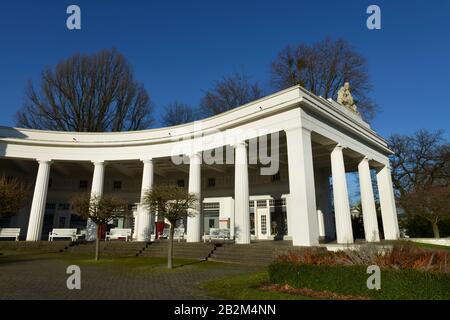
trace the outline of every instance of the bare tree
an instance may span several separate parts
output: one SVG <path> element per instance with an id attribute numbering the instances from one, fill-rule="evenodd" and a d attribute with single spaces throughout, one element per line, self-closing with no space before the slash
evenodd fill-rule
<path id="1" fill-rule="evenodd" d="M 122 55 L 114 50 L 104 50 L 92 55 L 85 55 L 77 54 L 57 64 L 55 68 L 46 68 L 42 73 L 38 90 L 30 81 L 27 89 L 24 106 L 16 115 L 16 124 L 21 127 L 37 129 L 84 132 L 125 131 L 135 130 L 148 128 L 153 122 L 151 115 L 152 108 L 149 96 L 143 86 L 134 80 L 133 73 L 130 65 Z"/>
<path id="2" fill-rule="evenodd" d="M 91 219 L 97 226 L 97 233 L 95 251 L 95 261 L 99 260 L 99 243 L 101 235 L 101 230 L 100 226 L 108 223 L 113 219 L 119 216 L 126 214 L 126 206 L 125 202 L 118 198 L 111 196 L 92 196 L 88 193 L 75 195 L 71 200 L 71 202 L 75 214 L 86 219 Z"/>
<path id="3" fill-rule="evenodd" d="M 173 126 L 188 123 L 197 120 L 198 114 L 197 110 L 188 105 L 179 102 L 175 102 L 165 107 L 165 112 L 162 117 L 162 121 L 165 126 Z"/>
<path id="4" fill-rule="evenodd" d="M 421 130 L 411 136 L 394 135 L 389 138 L 389 148 L 395 152 L 391 158 L 392 176 L 393 183 L 400 205 L 408 214 L 421 216 L 428 220 L 431 224 L 435 237 L 439 237 L 439 221 L 445 218 L 450 218 L 450 212 L 448 212 L 450 195 L 450 144 L 443 138 L 443 131 L 431 132 L 425 130 Z"/>
<path id="5" fill-rule="evenodd" d="M 332 98 L 336 100 L 339 89 L 343 86 L 346 81 L 350 82 L 352 93 L 359 110 L 367 120 L 371 120 L 375 114 L 376 104 L 369 98 L 369 93 L 372 87 L 369 80 L 367 64 L 365 59 L 357 52 L 344 40 L 335 40 L 327 39 L 310 45 L 304 44 L 287 47 L 279 53 L 277 58 L 272 64 L 271 72 L 272 76 L 272 84 L 277 89 L 284 89 L 296 85 L 300 85 L 315 94 L 327 98 Z"/>
<path id="6" fill-rule="evenodd" d="M 144 197 L 144 203 L 148 206 L 150 210 L 158 212 L 158 216 L 164 217 L 170 224 L 168 252 L 168 268 L 173 268 L 173 243 L 174 229 L 176 225 L 176 222 L 182 219 L 186 216 L 192 216 L 196 213 L 189 209 L 195 209 L 199 201 L 196 195 L 188 192 L 183 188 L 177 186 L 165 185 L 161 185 L 159 186 L 153 186 L 152 189 L 147 192 Z"/>
<path id="7" fill-rule="evenodd" d="M 201 101 L 200 106 L 200 113 L 202 117 L 206 117 L 216 115 L 240 106 L 263 97 L 263 91 L 257 82 L 250 82 L 249 77 L 243 74 L 237 73 L 231 76 L 225 77 L 221 80 L 216 82 L 211 90 L 206 91 L 204 96 Z"/>
<path id="8" fill-rule="evenodd" d="M 0 176 L 0 218 L 5 218 L 17 214 L 24 204 L 29 194 L 29 186 L 24 183 L 17 178 L 8 178 L 4 176 Z"/>

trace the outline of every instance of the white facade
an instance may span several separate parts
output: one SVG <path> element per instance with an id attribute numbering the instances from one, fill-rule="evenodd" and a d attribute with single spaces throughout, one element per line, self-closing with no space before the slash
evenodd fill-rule
<path id="1" fill-rule="evenodd" d="M 35 185 L 32 200 L 22 213 L 8 221 L 8 226 L 21 227 L 28 241 L 40 240 L 50 227 L 73 227 L 75 218 L 70 214 L 69 200 L 73 194 L 85 190 L 98 195 L 111 193 L 119 195 L 135 206 L 133 218 L 119 223 L 134 228 L 134 240 L 147 241 L 154 230 L 155 215 L 148 212 L 139 204 L 145 191 L 155 183 L 169 182 L 182 186 L 201 197 L 203 205 L 195 209 L 197 214 L 186 221 L 186 239 L 191 242 L 201 241 L 203 233 L 210 227 L 228 228 L 237 243 L 247 244 L 253 239 L 290 238 L 295 246 L 314 246 L 324 237 L 346 244 L 354 241 L 352 230 L 346 172 L 359 172 L 366 241 L 379 241 L 380 235 L 376 215 L 370 170 L 376 170 L 384 239 L 398 239 L 399 232 L 388 158 L 390 151 L 385 140 L 379 136 L 356 114 L 335 102 L 315 96 L 300 87 L 296 86 L 199 122 L 172 127 L 132 132 L 106 133 L 87 133 L 57 132 L 0 127 L 0 174 L 23 177 Z M 253 157 L 252 141 L 278 132 L 279 144 L 277 162 L 280 171 L 267 175 L 261 173 L 270 165 Z M 221 161 L 206 162 L 205 154 L 211 155 L 213 149 L 225 151 Z M 185 164 L 177 164 L 172 157 L 180 155 L 184 158 Z M 88 234 L 91 239 L 96 235 L 88 223 Z M 258 153 L 263 148 L 258 144 Z"/>

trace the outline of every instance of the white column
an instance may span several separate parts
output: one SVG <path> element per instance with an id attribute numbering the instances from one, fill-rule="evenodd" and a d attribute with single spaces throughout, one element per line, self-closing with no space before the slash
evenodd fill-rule
<path id="1" fill-rule="evenodd" d="M 346 244 L 353 243 L 353 235 L 348 193 L 347 187 L 345 167 L 343 155 L 343 146 L 337 145 L 331 153 L 331 161 L 333 184 L 334 205 L 336 226 L 337 242 L 341 244 Z"/>
<path id="2" fill-rule="evenodd" d="M 46 203 L 48 188 L 50 172 L 51 161 L 47 160 L 38 160 L 39 166 L 35 185 L 34 192 L 30 214 L 29 223 L 28 227 L 26 241 L 37 241 L 41 240 L 43 222 L 44 218 Z"/>
<path id="3" fill-rule="evenodd" d="M 370 171 L 369 159 L 366 157 L 362 159 L 358 165 L 360 192 L 364 226 L 365 236 L 366 241 L 371 242 L 377 242 L 380 240 L 378 226 L 376 210 L 373 189 Z"/>
<path id="4" fill-rule="evenodd" d="M 331 189 L 330 180 L 330 175 L 327 171 L 324 175 L 324 181 L 323 179 L 324 187 L 323 191 L 324 193 L 324 201 L 323 199 L 324 213 L 325 235 L 329 240 L 336 239 L 336 235 L 335 218 L 333 214 L 332 205 Z"/>
<path id="5" fill-rule="evenodd" d="M 248 244 L 251 242 L 250 227 L 249 198 L 248 162 L 247 149 L 246 143 L 243 141 L 238 143 L 235 148 L 235 240 L 237 244 Z"/>
<path id="6" fill-rule="evenodd" d="M 148 208 L 144 206 L 143 202 L 146 192 L 152 188 L 153 184 L 154 174 L 153 162 L 151 159 L 142 160 L 144 165 L 143 170 L 142 182 L 141 191 L 141 201 L 138 210 L 138 229 L 137 241 L 148 241 L 150 238 L 151 218 L 151 214 Z"/>
<path id="7" fill-rule="evenodd" d="M 235 210 L 234 199 L 230 197 L 231 198 L 226 198 L 225 203 L 225 212 L 229 212 L 230 214 L 230 238 L 233 239 L 235 238 Z"/>
<path id="8" fill-rule="evenodd" d="M 201 153 L 195 153 L 190 156 L 189 181 L 188 192 L 191 193 L 196 194 L 198 199 L 198 203 L 196 204 L 196 208 L 191 210 L 190 211 L 193 216 L 188 216 L 187 221 L 187 242 L 201 242 L 201 225 L 202 217 L 201 213 L 202 209 L 201 196 L 201 166 L 202 158 Z"/>
<path id="9" fill-rule="evenodd" d="M 318 218 L 319 236 L 324 238 L 327 234 L 327 227 L 326 223 L 327 215 L 329 215 L 329 207 L 328 202 L 329 204 L 328 197 L 329 197 L 328 190 L 328 173 L 321 171 L 317 171 L 315 175 L 316 197 L 317 212 Z"/>
<path id="10" fill-rule="evenodd" d="M 391 172 L 389 166 L 385 166 L 379 170 L 377 174 L 377 180 L 383 224 L 384 236 L 386 240 L 396 240 L 400 237 L 397 216 L 395 201 L 392 183 Z"/>
<path id="11" fill-rule="evenodd" d="M 287 231 L 287 235 L 283 238 L 286 240 L 292 240 L 292 231 L 291 233 L 293 226 L 291 221 L 291 217 L 293 214 L 294 210 L 291 205 L 291 198 L 289 193 L 287 196 L 286 194 L 286 209 Z"/>
<path id="12" fill-rule="evenodd" d="M 138 233 L 139 217 L 139 203 L 138 206 L 136 209 L 136 210 L 133 215 L 134 219 L 133 237 L 132 238 L 133 240 L 137 240 Z"/>
<path id="13" fill-rule="evenodd" d="M 103 195 L 104 178 L 105 168 L 105 161 L 93 161 L 94 166 L 94 170 L 91 189 L 91 197 L 102 197 Z M 86 236 L 86 240 L 91 241 L 95 240 L 97 236 L 97 226 L 92 220 L 88 219 L 87 223 Z"/>
<path id="14" fill-rule="evenodd" d="M 316 207 L 314 171 L 313 164 L 311 140 L 311 131 L 304 128 L 295 128 L 286 131 L 288 159 L 289 181 L 290 196 L 289 200 L 290 204 L 288 210 L 293 212 L 288 212 L 288 232 L 292 239 L 294 246 L 313 246 L 319 244 L 319 231 Z"/>

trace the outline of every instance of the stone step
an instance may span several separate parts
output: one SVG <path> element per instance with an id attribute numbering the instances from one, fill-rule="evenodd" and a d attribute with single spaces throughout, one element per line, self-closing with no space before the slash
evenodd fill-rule
<path id="1" fill-rule="evenodd" d="M 228 255 L 218 254 L 215 253 L 211 255 L 211 258 L 224 260 L 237 261 L 257 261 L 255 260 L 262 261 L 275 261 L 276 258 L 271 256 L 263 256 L 265 257 L 259 256 L 247 256 L 243 257 L 243 256 L 232 255 Z"/>
<path id="2" fill-rule="evenodd" d="M 175 250 L 174 248 L 173 252 L 181 252 L 197 254 L 208 254 L 213 250 Z M 166 252 L 169 250 L 165 249 L 157 249 L 159 250 L 153 249 L 148 249 L 144 250 L 141 250 L 142 253 L 146 252 L 147 253 L 155 253 Z"/>
<path id="3" fill-rule="evenodd" d="M 292 243 L 287 241 L 261 241 L 259 242 L 253 242 L 250 244 L 243 245 L 237 244 L 226 244 L 217 246 L 208 260 L 215 261 L 261 265 L 268 265 L 275 261 L 279 255 L 292 251 L 297 252 L 302 249 L 292 247 Z"/>
<path id="4" fill-rule="evenodd" d="M 194 259 L 205 260 L 209 255 L 214 248 L 214 244 L 194 243 L 179 242 L 174 242 L 173 249 L 173 253 L 175 257 L 182 258 L 189 258 Z M 145 256 L 166 257 L 168 253 L 168 245 L 169 245 L 167 241 L 158 241 L 150 244 L 144 249 L 140 253 L 141 256 Z"/>
<path id="5" fill-rule="evenodd" d="M 105 245 L 100 245 L 99 247 L 103 249 L 112 250 L 122 251 L 133 250 L 139 250 L 145 247 L 146 246 L 138 246 L 120 247 Z M 95 245 L 77 245 L 79 246 L 75 246 L 71 247 L 73 251 L 74 250 L 79 250 L 90 249 L 95 247 Z"/>
<path id="6" fill-rule="evenodd" d="M 173 253 L 173 257 L 176 258 L 181 258 L 199 260 L 206 260 L 207 256 L 203 255 L 195 255 L 184 253 Z M 144 253 L 139 256 L 146 257 L 167 257 L 167 253 L 151 254 Z"/>
<path id="7" fill-rule="evenodd" d="M 73 245 L 70 241 L 52 241 L 54 242 L 42 241 L 31 242 L 23 241 L 0 241 L 0 250 L 7 251 L 27 251 L 31 250 L 37 253 L 50 253 L 64 251 L 69 247 Z"/>
<path id="8" fill-rule="evenodd" d="M 208 261 L 219 262 L 226 263 L 230 263 L 241 264 L 250 265 L 267 266 L 271 264 L 272 262 L 273 261 L 263 260 L 247 260 L 237 259 L 217 258 L 212 257 L 208 258 Z"/>
<path id="9" fill-rule="evenodd" d="M 182 248 L 214 248 L 214 245 L 196 244 L 189 244 L 175 243 L 174 242 L 173 247 Z M 146 246 L 148 247 L 168 247 L 169 245 L 169 243 L 165 243 L 151 243 Z"/>

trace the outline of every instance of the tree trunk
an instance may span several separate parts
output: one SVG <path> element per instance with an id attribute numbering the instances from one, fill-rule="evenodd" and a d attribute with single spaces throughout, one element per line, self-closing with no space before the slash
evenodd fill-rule
<path id="1" fill-rule="evenodd" d="M 100 225 L 97 225 L 97 234 L 96 238 L 95 253 L 95 261 L 98 261 L 99 259 L 99 246 L 101 234 L 101 230 Z"/>
<path id="2" fill-rule="evenodd" d="M 173 245 L 174 231 L 174 227 L 172 223 L 170 225 L 169 239 L 168 250 L 168 268 L 171 269 L 173 268 Z"/>
<path id="3" fill-rule="evenodd" d="M 435 238 L 438 239 L 440 238 L 440 234 L 438 224 L 437 222 L 431 222 L 434 235 Z"/>

